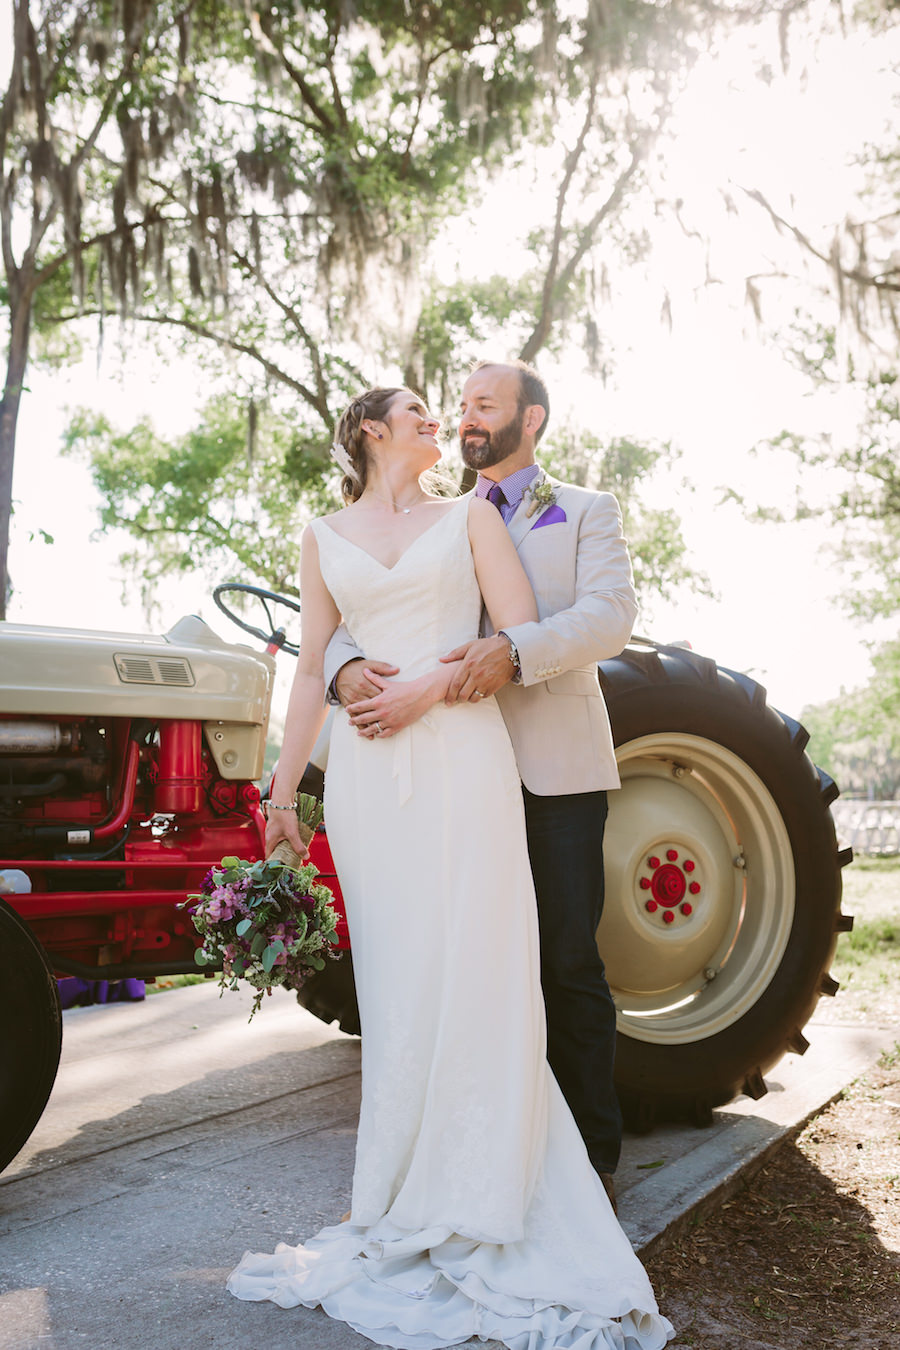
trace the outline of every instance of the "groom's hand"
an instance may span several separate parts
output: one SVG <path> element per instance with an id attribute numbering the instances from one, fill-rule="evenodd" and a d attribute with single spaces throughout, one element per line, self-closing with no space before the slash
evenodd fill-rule
<path id="1" fill-rule="evenodd" d="M 454 674 L 445 697 L 445 703 L 449 705 L 462 701 L 477 701 L 494 693 L 513 678 L 514 669 L 509 659 L 509 640 L 501 634 L 486 638 L 476 639 L 460 646 L 439 659 L 443 662 L 460 662 L 459 668 Z"/>
<path id="2" fill-rule="evenodd" d="M 390 677 L 399 673 L 399 668 L 386 662 L 370 661 L 364 658 L 357 658 L 348 662 L 341 668 L 334 681 L 335 689 L 341 703 L 345 708 L 349 705 L 374 698 L 381 692 L 380 688 L 371 681 L 365 672 L 369 670 L 382 677 Z"/>

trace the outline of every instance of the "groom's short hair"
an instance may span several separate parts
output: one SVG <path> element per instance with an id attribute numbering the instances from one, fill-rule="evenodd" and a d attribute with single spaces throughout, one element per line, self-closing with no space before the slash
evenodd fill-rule
<path id="1" fill-rule="evenodd" d="M 548 423 L 550 410 L 549 395 L 546 384 L 536 369 L 520 359 L 499 361 L 495 360 L 481 360 L 473 365 L 471 373 L 490 367 L 504 368 L 515 371 L 519 377 L 518 410 L 521 414 L 528 406 L 538 405 L 544 409 L 545 416 L 535 436 L 535 442 L 540 440 Z"/>

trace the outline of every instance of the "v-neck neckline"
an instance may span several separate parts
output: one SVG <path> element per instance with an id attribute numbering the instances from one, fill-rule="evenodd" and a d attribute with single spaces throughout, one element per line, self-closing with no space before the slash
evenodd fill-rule
<path id="1" fill-rule="evenodd" d="M 417 536 L 403 551 L 392 565 L 388 566 L 359 544 L 333 529 L 323 518 L 321 523 L 333 536 L 341 540 L 363 554 L 384 571 L 388 573 L 393 572 L 424 537 L 432 532 L 440 526 L 443 520 L 452 516 L 453 512 L 452 508 L 442 513 L 441 519 L 430 525 Z"/>

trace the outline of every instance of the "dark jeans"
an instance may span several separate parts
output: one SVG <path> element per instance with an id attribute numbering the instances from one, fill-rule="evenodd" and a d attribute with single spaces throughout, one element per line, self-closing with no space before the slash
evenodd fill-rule
<path id="1" fill-rule="evenodd" d="M 583 1137 L 593 1166 L 599 1172 L 614 1172 L 621 1148 L 622 1118 L 613 1083 L 615 1044 L 615 1009 L 595 941 L 595 931 L 602 912 L 604 893 L 602 846 L 608 799 L 605 791 L 558 796 L 536 796 L 523 787 L 529 853 L 537 898 L 541 947 L 541 975 L 548 1022 L 548 1060 Z"/>

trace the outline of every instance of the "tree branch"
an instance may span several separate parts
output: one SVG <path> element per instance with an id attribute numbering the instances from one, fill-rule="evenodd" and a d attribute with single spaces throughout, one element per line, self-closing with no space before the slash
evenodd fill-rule
<path id="1" fill-rule="evenodd" d="M 334 423 L 327 409 L 322 408 L 316 394 L 300 381 L 291 376 L 267 357 L 255 346 L 214 330 L 194 320 L 172 315 L 157 315 L 135 312 L 128 317 L 133 321 L 161 326 L 182 328 L 204 339 L 249 357 L 262 367 L 271 378 L 293 390 L 323 419 L 330 430 Z M 103 311 L 96 307 L 81 310 L 76 314 L 63 314 L 45 317 L 44 323 L 69 323 L 76 317 L 90 317 L 100 315 Z"/>
<path id="2" fill-rule="evenodd" d="M 555 316 L 556 300 L 558 296 L 557 281 L 564 229 L 563 219 L 569 191 L 577 168 L 585 149 L 588 134 L 593 121 L 599 77 L 599 70 L 595 63 L 592 69 L 584 118 L 575 144 L 566 156 L 563 175 L 557 194 L 550 254 L 544 277 L 537 321 L 520 354 L 522 360 L 531 361 L 547 340 Z"/>
<path id="3" fill-rule="evenodd" d="M 317 392 L 319 401 L 316 408 L 329 430 L 333 430 L 333 420 L 328 408 L 327 387 L 324 375 L 319 347 L 305 327 L 296 309 L 279 295 L 246 255 L 232 249 L 232 255 L 239 265 L 247 270 L 256 279 L 270 299 L 294 327 L 300 336 L 309 354 L 314 373 Z"/>
<path id="4" fill-rule="evenodd" d="M 334 136 L 336 129 L 333 120 L 320 104 L 307 80 L 286 54 L 284 50 L 276 45 L 269 33 L 264 30 L 260 14 L 254 10 L 249 13 L 248 18 L 251 33 L 262 49 L 279 60 L 287 74 L 298 90 L 303 101 L 312 113 L 316 120 L 329 136 Z"/>
<path id="5" fill-rule="evenodd" d="M 843 279 L 880 291 L 890 293 L 900 292 L 900 280 L 890 280 L 896 269 L 876 275 L 864 271 L 859 268 L 846 268 L 834 253 L 826 254 L 816 247 L 810 239 L 800 228 L 788 221 L 777 212 L 759 189 L 750 189 L 739 185 L 742 191 L 765 210 L 778 229 L 785 229 L 800 243 L 802 247 Z"/>

